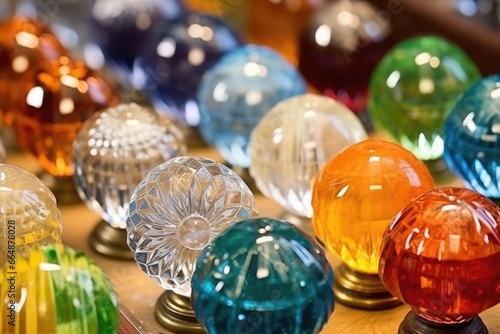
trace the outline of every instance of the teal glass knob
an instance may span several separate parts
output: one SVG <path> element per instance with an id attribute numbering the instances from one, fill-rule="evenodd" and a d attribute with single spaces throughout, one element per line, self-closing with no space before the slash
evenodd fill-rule
<path id="1" fill-rule="evenodd" d="M 208 333 L 264 333 L 268 334 L 289 333 L 318 333 L 326 323 L 334 308 L 333 281 L 333 272 L 321 247 L 291 224 L 271 218 L 257 218 L 240 221 L 222 233 L 199 255 L 192 281 L 193 292 L 192 299 L 197 319 Z"/>
<path id="2" fill-rule="evenodd" d="M 446 114 L 452 107 L 456 100 L 465 89 L 480 77 L 479 70 L 473 62 L 458 46 L 447 40 L 436 36 L 424 36 L 406 40 L 397 45 L 388 52 L 375 69 L 370 79 L 369 92 L 368 112 L 377 130 L 386 134 L 394 139 L 420 159 L 426 161 L 436 160 L 442 158 L 444 146 L 442 129 Z"/>

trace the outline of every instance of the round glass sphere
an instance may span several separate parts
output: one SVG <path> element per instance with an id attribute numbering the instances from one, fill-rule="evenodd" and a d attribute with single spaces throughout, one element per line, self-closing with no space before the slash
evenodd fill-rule
<path id="1" fill-rule="evenodd" d="M 127 76 L 131 73 L 132 67 L 136 58 L 140 53 L 143 47 L 144 41 L 148 34 L 156 24 L 176 17 L 184 11 L 183 7 L 179 0 L 96 0 L 93 7 L 90 21 L 95 43 L 100 47 L 108 63 Z"/>
<path id="2" fill-rule="evenodd" d="M 74 142 L 73 151 L 73 160 L 75 168 L 75 181 L 79 195 L 89 208 L 98 213 L 102 219 L 114 227 L 125 229 L 128 215 L 128 208 L 130 197 L 137 186 L 146 176 L 150 170 L 173 157 L 186 154 L 187 150 L 180 130 L 168 119 L 160 117 L 154 110 L 132 103 L 123 104 L 103 110 L 86 121 Z"/>
<path id="3" fill-rule="evenodd" d="M 60 212 L 57 206 L 55 197 L 45 184 L 33 174 L 20 167 L 0 163 L 0 268 L 14 264 L 17 260 L 17 255 L 27 254 L 34 246 L 60 242 L 62 226 L 60 220 Z"/>
<path id="4" fill-rule="evenodd" d="M 131 197 L 127 222 L 128 244 L 138 265 L 147 275 L 164 288 L 184 296 L 191 296 L 191 278 L 195 268 L 195 261 L 200 252 L 204 248 L 225 229 L 240 220 L 249 218 L 256 213 L 256 205 L 252 192 L 239 176 L 227 167 L 215 161 L 208 159 L 183 156 L 171 159 L 154 168 L 137 187 Z"/>
<path id="5" fill-rule="evenodd" d="M 390 136 L 422 160 L 434 160 L 442 157 L 444 147 L 442 127 L 447 113 L 463 91 L 481 76 L 474 63 L 459 47 L 447 40 L 434 36 L 426 36 L 413 38 L 402 42 L 389 51 L 384 57 L 374 71 L 370 80 L 370 94 L 368 110 L 376 129 Z"/>
<path id="6" fill-rule="evenodd" d="M 381 244 L 384 231 L 395 214 L 413 198 L 434 187 L 434 181 L 426 166 L 411 153 L 398 144 L 374 139 L 369 139 L 349 146 L 328 161 L 318 175 L 314 183 L 312 200 L 314 233 L 330 250 L 334 251 L 349 268 L 362 273 L 377 274 Z"/>
<path id="7" fill-rule="evenodd" d="M 452 172 L 459 176 L 462 181 L 469 187 L 490 198 L 500 201 L 500 138 L 499 134 L 500 124 L 500 74 L 481 79 L 467 89 L 457 101 L 445 120 L 444 129 L 444 160 Z"/>
<path id="8" fill-rule="evenodd" d="M 7 266 L 0 270 L 0 277 L 2 284 L 0 288 L 0 294 L 1 306 L 0 315 L 3 319 L 0 323 L 0 332 L 5 333 L 50 333 L 55 334 L 78 333 L 91 333 L 114 334 L 118 331 L 119 313 L 116 294 L 109 280 L 98 266 L 82 252 L 75 251 L 60 244 L 39 247 L 33 249 L 26 255 L 17 257 L 14 269 Z M 11 332 L 12 328 L 19 328 L 23 330 Z"/>
<path id="9" fill-rule="evenodd" d="M 250 173 L 255 181 L 258 188 L 264 195 L 273 199 L 290 212 L 301 216 L 312 217 L 311 197 L 312 193 L 312 184 L 318 172 L 329 159 L 348 145 L 358 142 L 367 138 L 366 132 L 362 124 L 352 111 L 340 103 L 330 98 L 309 94 L 290 98 L 279 103 L 262 118 L 252 133 L 250 144 L 250 155 L 252 163 L 250 167 Z"/>
<path id="10" fill-rule="evenodd" d="M 59 59 L 49 62 L 38 68 L 32 78 L 24 82 L 16 114 L 15 129 L 20 146 L 35 156 L 42 167 L 51 175 L 57 177 L 69 177 L 73 175 L 74 171 L 72 160 L 73 143 L 84 122 L 94 113 L 109 106 L 118 104 L 118 100 L 112 87 L 100 76 L 95 72 L 89 69 L 83 62 L 70 60 L 66 56 Z"/>
<path id="11" fill-rule="evenodd" d="M 500 260 L 500 209 L 491 201 L 476 192 L 467 189 L 447 187 L 428 191 L 406 205 L 394 218 L 385 233 L 382 244 L 379 274 L 387 289 L 397 298 L 410 305 L 417 315 L 429 321 L 442 324 L 450 324 L 466 322 L 479 313 L 497 304 L 500 300 L 500 268 L 497 264 Z"/>
<path id="12" fill-rule="evenodd" d="M 239 38 L 222 20 L 205 14 L 193 12 L 164 23 L 150 33 L 134 65 L 134 85 L 139 88 L 145 90 L 151 99 L 153 104 L 157 110 L 177 119 L 190 126 L 198 126 L 200 119 L 199 109 L 196 99 L 196 93 L 203 74 L 226 52 L 240 46 Z"/>
<path id="13" fill-rule="evenodd" d="M 29 80 L 34 71 L 42 64 L 48 61 L 56 59 L 66 54 L 66 50 L 57 38 L 52 33 L 47 26 L 38 20 L 15 16 L 0 22 L 0 122 L 6 125 L 11 126 L 14 122 L 15 115 L 18 108 L 19 95 L 26 80 Z"/>
<path id="14" fill-rule="evenodd" d="M 349 0 L 342 0 L 332 2 L 316 11 L 309 21 L 300 38 L 299 57 L 299 68 L 305 79 L 316 89 L 323 94 L 330 96 L 340 101 L 356 113 L 365 112 L 368 92 L 368 85 L 371 73 L 380 60 L 394 43 L 393 33 L 389 20 L 379 13 L 379 9 L 367 1 Z"/>
<path id="15" fill-rule="evenodd" d="M 192 299 L 196 316 L 204 328 L 209 333 L 318 333 L 326 323 L 334 307 L 333 282 L 333 273 L 321 247 L 291 224 L 271 218 L 256 218 L 239 222 L 229 228 L 214 240 L 212 244 L 201 253 L 196 262 L 196 270 L 193 276 L 193 292 Z"/>
<path id="16" fill-rule="evenodd" d="M 198 99 L 201 117 L 200 130 L 203 137 L 208 144 L 216 148 L 225 160 L 234 166 L 249 167 L 251 163 L 248 148 L 251 132 L 265 114 L 279 102 L 293 96 L 304 94 L 306 89 L 305 85 L 300 73 L 275 52 L 270 49 L 253 45 L 246 45 L 227 53 L 210 69 L 203 76 L 198 95 Z"/>

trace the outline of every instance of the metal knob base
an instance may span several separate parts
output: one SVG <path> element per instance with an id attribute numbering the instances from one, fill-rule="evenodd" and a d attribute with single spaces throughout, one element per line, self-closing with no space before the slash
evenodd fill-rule
<path id="1" fill-rule="evenodd" d="M 89 241 L 91 248 L 101 255 L 123 260 L 133 260 L 133 254 L 127 244 L 127 233 L 125 229 L 115 228 L 102 220 L 94 229 L 91 234 Z"/>
<path id="2" fill-rule="evenodd" d="M 54 194 L 56 198 L 59 205 L 72 205 L 77 204 L 83 202 L 77 192 L 74 180 L 72 176 L 66 177 L 56 177 L 46 172 L 43 172 L 37 175 L 49 188 Z"/>
<path id="3" fill-rule="evenodd" d="M 196 319 L 194 311 L 189 298 L 179 295 L 169 290 L 167 290 L 158 298 L 155 309 L 155 317 L 159 324 L 171 332 L 176 333 L 192 334 L 205 333 L 201 326 Z"/>
<path id="4" fill-rule="evenodd" d="M 460 324 L 446 325 L 436 324 L 428 321 L 420 317 L 414 312 L 410 311 L 405 317 L 398 330 L 398 334 L 487 334 L 488 330 L 480 318 L 476 316 L 467 322 Z"/>

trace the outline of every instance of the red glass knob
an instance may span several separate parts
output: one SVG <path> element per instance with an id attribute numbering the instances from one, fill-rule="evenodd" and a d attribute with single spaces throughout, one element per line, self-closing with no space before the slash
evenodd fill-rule
<path id="1" fill-rule="evenodd" d="M 418 318 L 436 325 L 440 324 L 453 326 L 470 321 L 479 313 L 497 304 L 500 300 L 500 229 L 500 209 L 492 201 L 477 193 L 467 189 L 449 187 L 428 191 L 412 201 L 396 215 L 385 232 L 381 248 L 379 275 L 388 290 L 400 300 L 410 305 Z"/>

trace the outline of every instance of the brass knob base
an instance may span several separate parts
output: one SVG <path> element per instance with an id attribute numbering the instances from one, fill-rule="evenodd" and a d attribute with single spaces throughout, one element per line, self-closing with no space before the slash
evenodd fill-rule
<path id="1" fill-rule="evenodd" d="M 337 301 L 347 306 L 355 308 L 370 310 L 383 310 L 398 306 L 402 303 L 387 291 L 383 284 L 377 275 L 370 275 L 357 272 L 343 264 L 336 269 L 334 293 Z"/>
<path id="2" fill-rule="evenodd" d="M 133 260 L 133 254 L 127 244 L 127 233 L 125 229 L 115 228 L 102 220 L 94 229 L 91 233 L 89 241 L 91 248 L 100 254 L 117 259 L 128 260 Z"/>
<path id="3" fill-rule="evenodd" d="M 436 324 L 428 321 L 418 316 L 411 310 L 405 317 L 399 328 L 398 333 L 401 334 L 487 334 L 488 330 L 480 318 L 476 316 L 469 321 L 461 324 L 447 325 Z"/>
<path id="4" fill-rule="evenodd" d="M 56 198 L 59 205 L 71 205 L 81 203 L 82 201 L 78 193 L 72 176 L 68 177 L 56 177 L 46 172 L 43 172 L 37 175 L 48 187 L 54 194 Z"/>
<path id="5" fill-rule="evenodd" d="M 201 326 L 197 321 L 189 298 L 177 294 L 167 290 L 158 298 L 155 309 L 155 317 L 159 324 L 168 330 L 174 333 L 192 334 L 205 333 Z"/>

